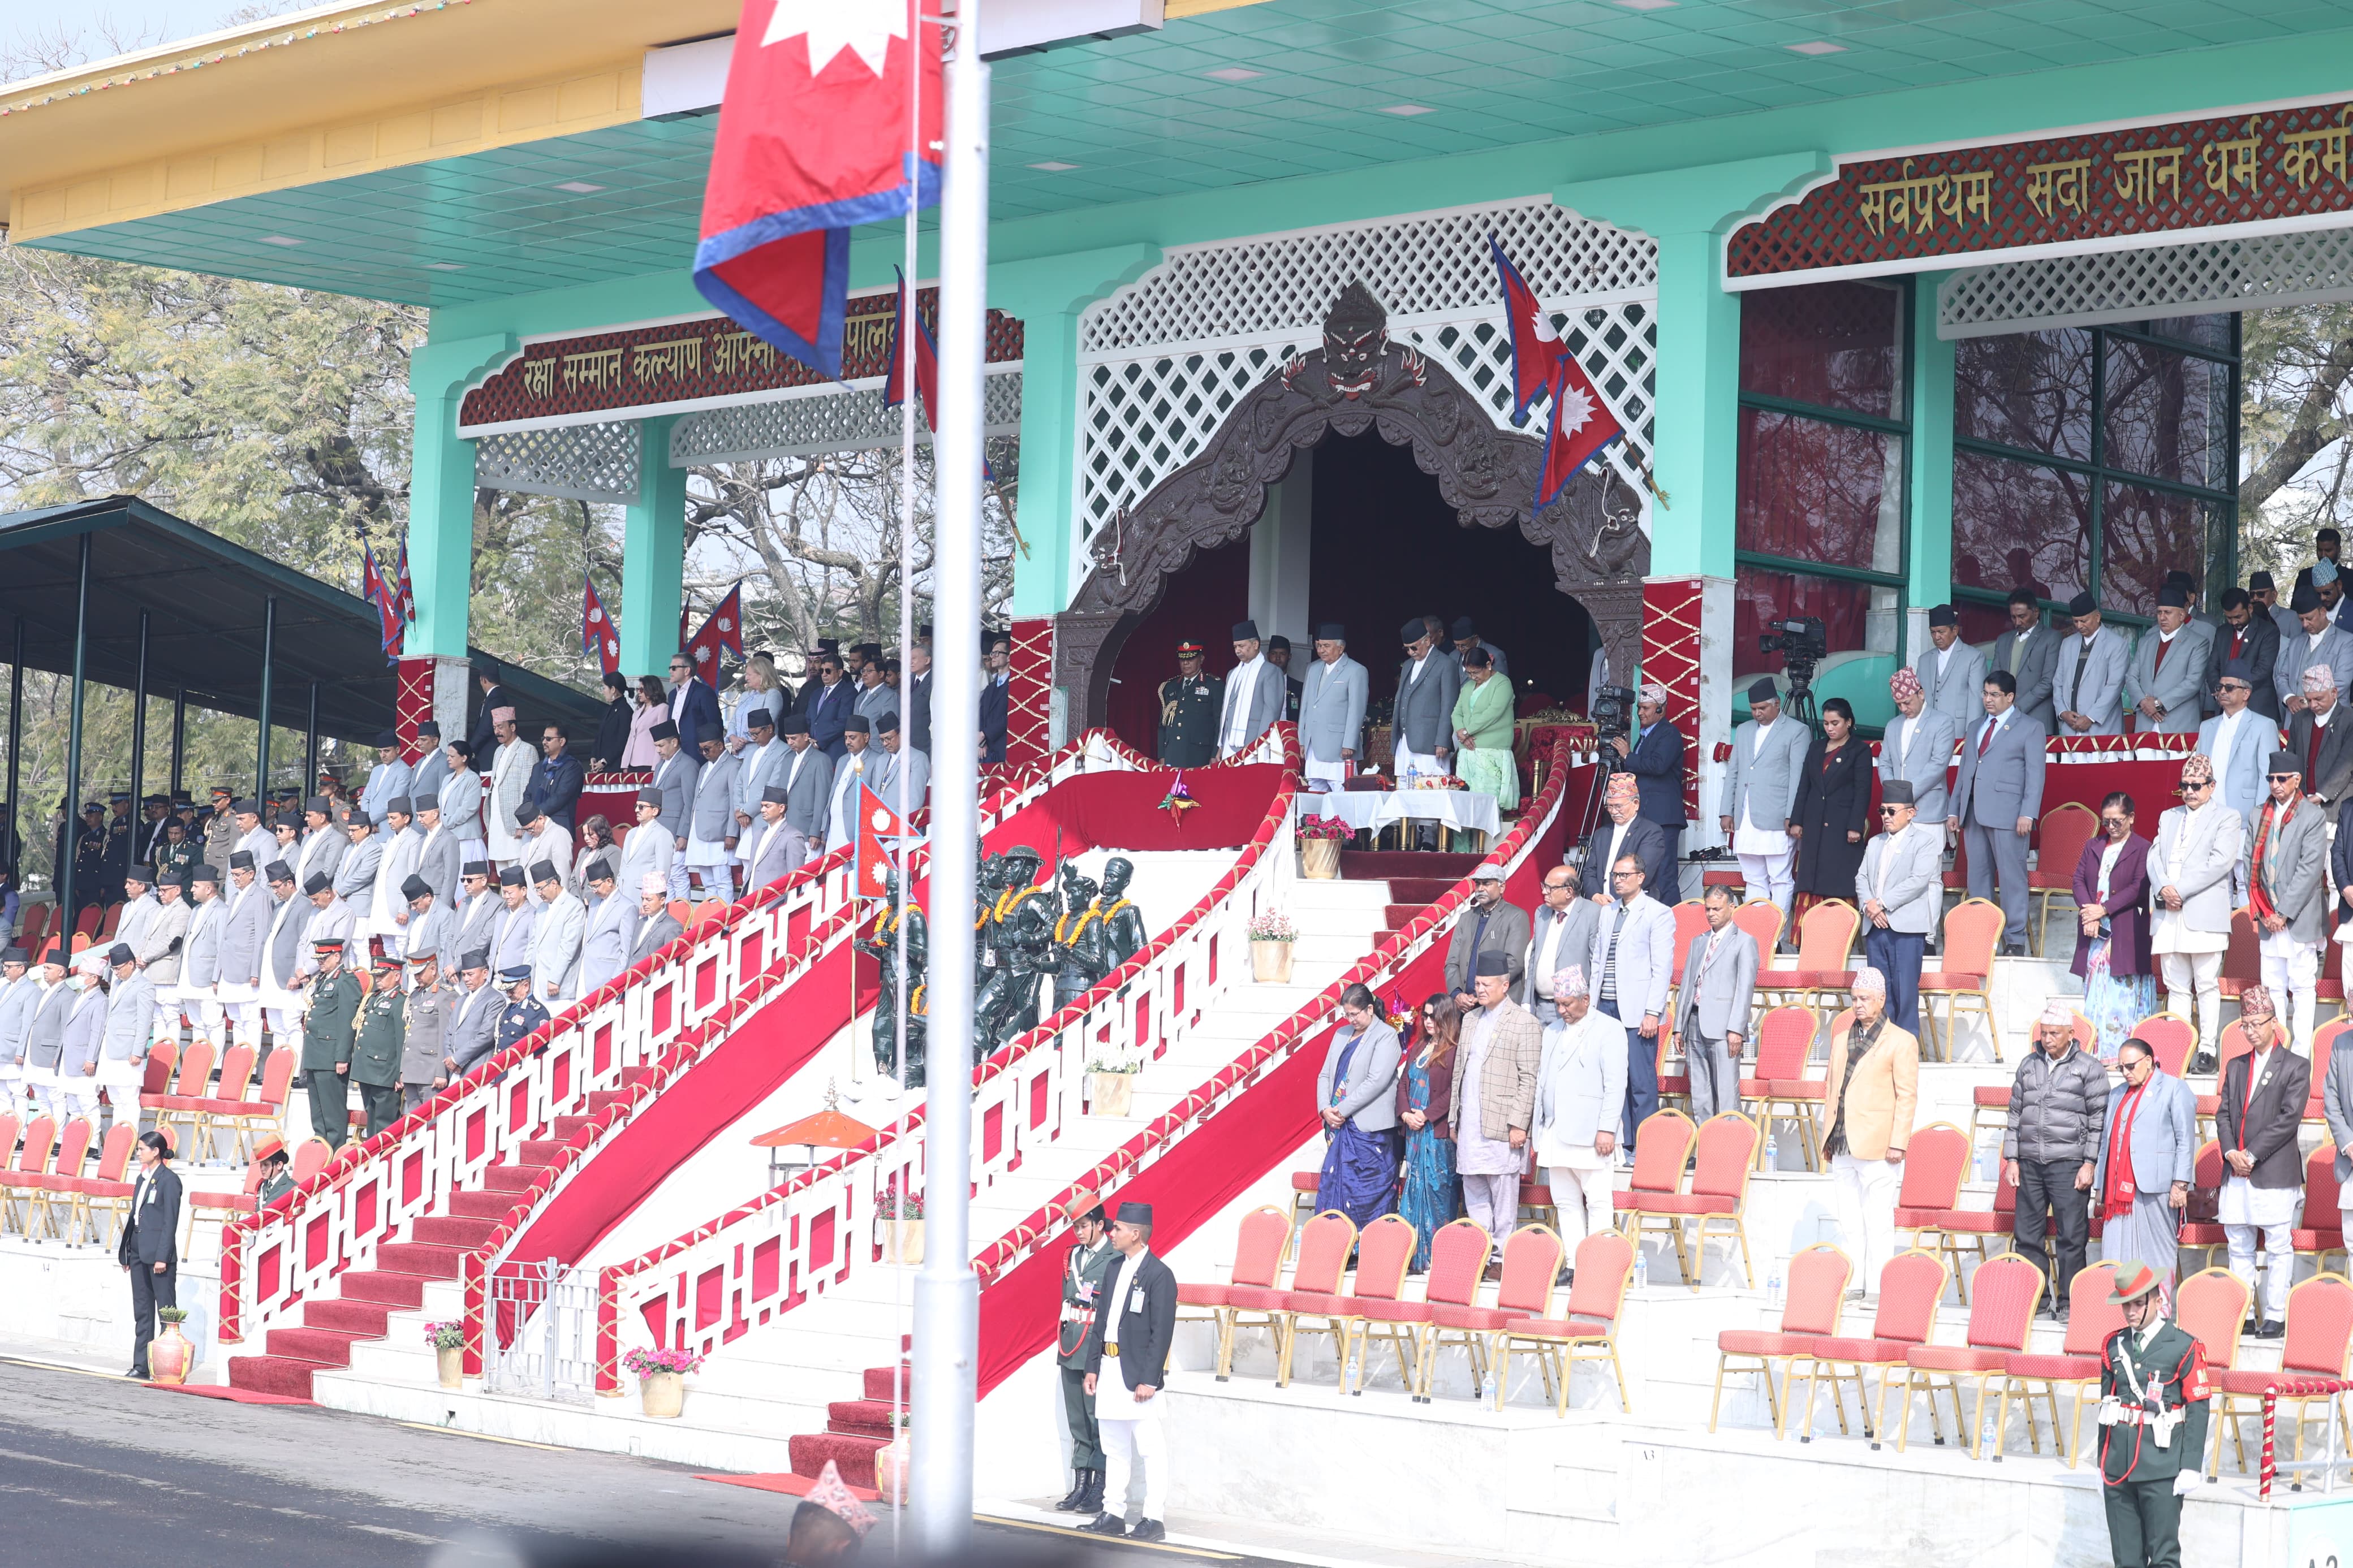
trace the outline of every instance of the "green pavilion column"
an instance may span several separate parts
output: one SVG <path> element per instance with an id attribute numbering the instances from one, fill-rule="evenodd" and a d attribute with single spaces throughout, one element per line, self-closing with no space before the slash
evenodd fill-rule
<path id="1" fill-rule="evenodd" d="M 1909 542 L 1907 564 L 1909 614 L 1904 658 L 1910 664 L 1928 647 L 1926 609 L 1953 598 L 1953 477 L 1955 400 L 1955 344 L 1936 336 L 1936 293 L 1947 272 L 1922 272 L 1913 277 L 1910 368 Z"/>
<path id="2" fill-rule="evenodd" d="M 679 650 L 678 613 L 683 602 L 683 519 L 686 501 L 686 469 L 670 465 L 670 437 L 676 416 L 642 420 L 639 475 L 636 499 L 625 507 L 624 559 L 620 605 L 617 609 L 621 674 L 632 683 L 649 673 L 666 679 L 670 658 Z"/>
<path id="3" fill-rule="evenodd" d="M 445 738 L 466 734 L 472 688 L 469 673 L 470 575 L 474 542 L 475 444 L 455 435 L 461 398 L 480 376 L 516 352 L 518 341 L 512 333 L 429 341 L 411 357 L 411 384 L 415 404 L 407 551 L 417 613 L 405 637 L 398 722 L 405 737 L 427 710 L 438 720 Z M 431 660 L 429 671 L 417 661 Z"/>

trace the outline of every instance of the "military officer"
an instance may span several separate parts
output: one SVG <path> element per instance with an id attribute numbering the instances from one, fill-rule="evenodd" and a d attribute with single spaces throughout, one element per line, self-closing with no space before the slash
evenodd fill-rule
<path id="1" fill-rule="evenodd" d="M 132 815 L 132 795 L 126 789 L 110 792 L 109 802 L 110 810 L 106 822 L 106 846 L 103 861 L 109 889 L 107 903 L 119 902 L 121 896 L 119 885 L 126 877 L 132 859 L 132 847 L 136 830 Z"/>
<path id="2" fill-rule="evenodd" d="M 1108 1242 L 1108 1217 L 1094 1193 L 1081 1188 L 1063 1209 L 1073 1226 L 1074 1244 L 1066 1258 L 1062 1279 L 1062 1306 L 1057 1345 L 1066 1422 L 1071 1439 L 1071 1461 L 1077 1483 L 1057 1510 L 1092 1515 L 1103 1511 L 1105 1465 L 1093 1404 L 1086 1391 L 1086 1340 L 1118 1254 Z"/>
<path id="3" fill-rule="evenodd" d="M 96 800 L 85 804 L 80 823 L 73 833 L 72 852 L 75 882 L 74 903 L 77 917 L 80 909 L 104 905 L 120 899 L 123 879 L 120 872 L 108 880 L 107 863 L 108 838 L 103 823 L 103 809 Z"/>
<path id="4" fill-rule="evenodd" d="M 518 965 L 500 971 L 499 982 L 511 1000 L 499 1019 L 495 1049 L 501 1051 L 526 1038 L 549 1021 L 548 1010 L 532 994 L 532 971 L 529 965 Z"/>
<path id="5" fill-rule="evenodd" d="M 1158 760 L 1173 767 L 1204 766 L 1216 759 L 1219 721 L 1223 699 L 1223 680 L 1204 674 L 1202 645 L 1189 640 L 1177 646 L 1178 674 L 1159 686 L 1160 717 Z"/>
<path id="6" fill-rule="evenodd" d="M 257 1194 L 259 1206 L 265 1208 L 277 1199 L 293 1191 L 294 1184 L 288 1171 L 289 1157 L 282 1139 L 273 1133 L 264 1136 L 256 1148 L 254 1158 L 265 1173 Z"/>
<path id="7" fill-rule="evenodd" d="M 302 1068 L 311 1105 L 313 1132 L 337 1148 L 348 1136 L 349 1076 L 354 1030 L 364 993 L 358 979 L 342 968 L 346 939 L 339 934 L 319 938 L 313 944 L 315 971 L 307 989 L 308 1000 L 302 1014 Z"/>
<path id="8" fill-rule="evenodd" d="M 358 1032 L 350 1056 L 350 1078 L 359 1088 L 366 1117 L 366 1136 L 373 1137 L 398 1119 L 405 1037 L 405 997 L 401 984 L 402 962 L 396 955 L 385 954 L 375 960 L 374 984 L 360 1014 Z"/>
<path id="9" fill-rule="evenodd" d="M 439 983 L 439 947 L 427 947 L 407 960 L 411 986 L 406 1003 L 401 1074 L 402 1115 L 415 1110 L 431 1098 L 452 1044 L 454 1024 L 461 997 L 459 993 Z"/>
<path id="10" fill-rule="evenodd" d="M 2165 1319 L 2160 1291 L 2164 1278 L 2144 1261 L 2127 1260 L 2116 1267 L 2111 1303 L 2121 1308 L 2126 1326 L 2108 1337 L 2101 1354 L 2101 1402 L 2098 1418 L 2105 1510 L 2113 1560 L 2121 1568 L 2179 1568 L 2181 1498 L 2198 1484 L 2209 1419 L 2210 1387 L 2200 1341 Z"/>

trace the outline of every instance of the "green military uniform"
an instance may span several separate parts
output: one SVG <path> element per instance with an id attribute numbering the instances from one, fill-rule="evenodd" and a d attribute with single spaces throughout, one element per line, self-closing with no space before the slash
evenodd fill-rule
<path id="1" fill-rule="evenodd" d="M 1103 1445 L 1101 1429 L 1094 1425 L 1094 1403 L 1087 1394 L 1087 1326 L 1094 1322 L 1095 1300 L 1111 1288 L 1111 1272 L 1120 1266 L 1120 1252 L 1107 1237 L 1092 1246 L 1071 1246 L 1071 1255 L 1061 1262 L 1061 1325 L 1054 1343 L 1054 1362 L 1061 1370 L 1061 1415 L 1071 1428 L 1071 1469 L 1077 1470 L 1081 1494 L 1094 1487 L 1094 1505 L 1073 1493 L 1075 1511 L 1089 1511 L 1102 1506 Z"/>
<path id="2" fill-rule="evenodd" d="M 405 1043 L 406 1000 L 394 970 L 379 973 L 378 983 L 361 1009 L 358 1031 L 351 1055 L 351 1079 L 359 1088 L 366 1116 L 366 1135 L 372 1137 L 396 1121 L 400 1113 L 400 1081 Z"/>
<path id="3" fill-rule="evenodd" d="M 2175 1491 L 2179 1477 L 2197 1477 L 2208 1431 L 2210 1389 L 2200 1343 L 2191 1333 L 2160 1317 L 2138 1331 L 2124 1328 L 2109 1337 L 2102 1350 L 2099 1428 L 2105 1510 L 2114 1562 L 2121 1568 L 2180 1568 L 2179 1523 L 2183 1499 Z M 2117 1269 L 2118 1295 L 2137 1295 L 2134 1283 L 2156 1289 L 2156 1276 L 2129 1261 Z"/>
<path id="4" fill-rule="evenodd" d="M 282 1167 L 278 1173 L 264 1182 L 259 1191 L 259 1205 L 265 1207 L 280 1197 L 293 1191 L 295 1184 Z"/>
<path id="5" fill-rule="evenodd" d="M 335 1070 L 352 1060 L 354 1028 L 364 995 L 359 980 L 347 970 L 339 969 L 332 974 L 318 974 L 308 985 L 309 1003 L 303 1016 L 301 1066 L 305 1075 L 314 1133 L 337 1148 L 348 1136 L 349 1077 Z"/>
<path id="6" fill-rule="evenodd" d="M 1205 766 L 1215 760 L 1223 689 L 1223 679 L 1205 674 L 1198 664 L 1191 676 L 1181 674 L 1161 683 L 1158 691 L 1161 716 L 1158 741 L 1158 758 L 1166 764 L 1177 767 Z M 1178 648 L 1180 657 L 1200 655 L 1199 645 L 1186 643 Z"/>

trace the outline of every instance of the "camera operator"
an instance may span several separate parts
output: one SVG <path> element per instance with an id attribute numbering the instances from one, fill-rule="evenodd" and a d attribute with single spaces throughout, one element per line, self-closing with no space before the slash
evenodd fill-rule
<path id="1" fill-rule="evenodd" d="M 1686 824 L 1683 796 L 1685 736 L 1665 719 L 1667 690 L 1658 683 L 1644 683 L 1639 689 L 1637 708 L 1638 730 L 1630 740 L 1622 734 L 1608 742 L 1621 760 L 1618 766 L 1634 776 L 1640 790 L 1639 817 L 1658 826 L 1665 840 L 1653 861 L 1645 890 L 1652 898 L 1671 907 L 1680 900 L 1680 840 Z"/>

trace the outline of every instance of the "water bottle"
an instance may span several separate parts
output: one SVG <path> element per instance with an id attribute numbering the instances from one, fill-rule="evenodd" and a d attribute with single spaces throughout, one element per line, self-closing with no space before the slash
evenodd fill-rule
<path id="1" fill-rule="evenodd" d="M 1638 1291 L 1647 1289 L 1649 1279 L 1649 1267 L 1646 1250 L 1638 1248 L 1634 1261 L 1634 1287 Z"/>
<path id="2" fill-rule="evenodd" d="M 1765 1169 L 1768 1171 L 1778 1170 L 1778 1140 L 1776 1135 L 1768 1130 L 1765 1144 Z"/>
<path id="3" fill-rule="evenodd" d="M 1783 1299 L 1783 1280 L 1780 1260 L 1777 1258 L 1773 1261 L 1767 1282 L 1767 1291 L 1768 1304 L 1777 1307 L 1781 1305 Z"/>
<path id="4" fill-rule="evenodd" d="M 1982 1417 L 1978 1450 L 1979 1457 L 1992 1459 L 1998 1462 L 2000 1458 L 1999 1441 L 2000 1435 L 1994 1414 L 1989 1411 Z"/>

